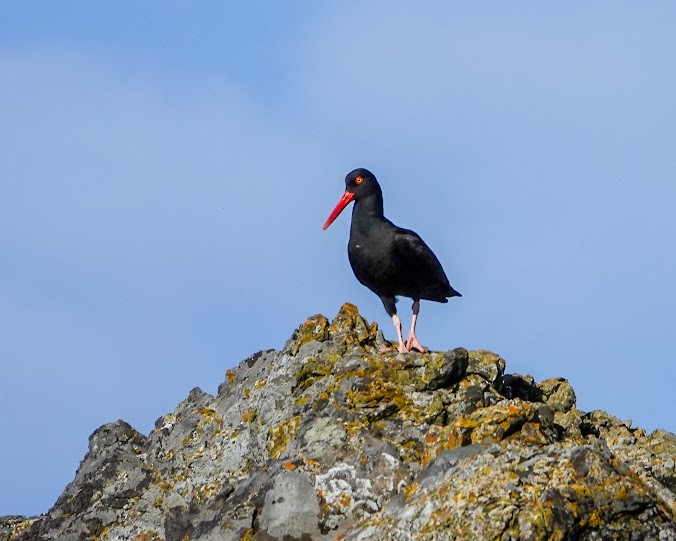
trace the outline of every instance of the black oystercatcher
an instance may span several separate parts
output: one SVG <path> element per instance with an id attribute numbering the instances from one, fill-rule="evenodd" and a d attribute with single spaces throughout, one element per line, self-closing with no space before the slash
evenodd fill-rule
<path id="1" fill-rule="evenodd" d="M 366 169 L 358 168 L 346 175 L 346 191 L 324 224 L 323 229 L 327 228 L 351 201 L 355 201 L 352 217 L 348 250 L 349 261 L 356 277 L 360 282 L 379 296 L 387 312 L 391 317 L 398 336 L 398 351 L 403 352 L 415 349 L 422 352 L 426 350 L 418 341 L 415 335 L 415 328 L 421 299 L 444 303 L 449 302 L 447 298 L 462 295 L 452 288 L 438 259 L 417 233 L 396 226 L 384 217 L 382 191 L 374 175 Z M 405 343 L 402 336 L 401 323 L 396 310 L 396 296 L 404 296 L 413 299 L 411 330 Z"/>

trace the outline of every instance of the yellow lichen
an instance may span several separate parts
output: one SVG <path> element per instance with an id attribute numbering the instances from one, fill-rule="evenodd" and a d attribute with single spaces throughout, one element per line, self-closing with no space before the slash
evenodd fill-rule
<path id="1" fill-rule="evenodd" d="M 28 519 L 18 523 L 18 524 L 14 525 L 8 539 L 10 541 L 26 530 L 31 526 L 35 519 Z"/>
<path id="2" fill-rule="evenodd" d="M 217 413 L 213 408 L 205 407 L 197 410 L 197 413 L 203 417 L 200 421 L 200 427 L 202 427 L 209 422 L 213 422 L 219 425 L 222 425 L 224 421 Z"/>
<path id="3" fill-rule="evenodd" d="M 352 434 L 370 425 L 366 419 L 362 420 L 349 422 L 344 422 L 344 426 L 348 433 Z"/>
<path id="4" fill-rule="evenodd" d="M 247 529 L 240 539 L 240 541 L 252 541 L 254 537 L 255 530 L 252 528 Z"/>
<path id="5" fill-rule="evenodd" d="M 191 492 L 193 499 L 197 502 L 203 502 L 212 498 L 220 491 L 222 487 L 222 483 L 217 481 L 211 481 L 201 485 L 194 486 Z"/>
<path id="6" fill-rule="evenodd" d="M 363 384 L 356 386 L 349 390 L 346 396 L 348 403 L 354 407 L 375 407 L 383 403 L 394 403 L 398 410 L 406 406 L 409 402 L 401 387 L 375 377 L 374 379 L 366 381 L 364 386 Z"/>
<path id="7" fill-rule="evenodd" d="M 107 525 L 104 527 L 99 526 L 96 530 L 94 534 L 93 534 L 88 538 L 92 541 L 99 541 L 103 539 L 108 538 L 107 537 L 112 525 Z"/>
<path id="8" fill-rule="evenodd" d="M 152 530 L 150 531 L 142 532 L 142 533 L 135 537 L 133 541 L 160 541 L 159 533 L 156 531 Z"/>
<path id="9" fill-rule="evenodd" d="M 410 499 L 420 487 L 419 483 L 414 482 L 409 485 L 403 488 L 403 493 L 405 494 L 406 498 L 406 499 Z"/>
<path id="10" fill-rule="evenodd" d="M 241 421 L 244 423 L 250 423 L 254 421 L 256 419 L 257 415 L 257 411 L 255 409 L 251 409 L 246 411 L 241 414 Z"/>
<path id="11" fill-rule="evenodd" d="M 292 337 L 292 343 L 289 348 L 290 355 L 295 355 L 304 344 L 315 341 L 322 341 L 329 338 L 329 324 L 327 318 L 320 314 L 317 314 L 306 321 L 295 331 Z"/>
<path id="12" fill-rule="evenodd" d="M 172 491 L 173 487 L 169 482 L 165 481 L 161 481 L 159 484 L 159 487 L 161 491 L 166 493 Z"/>
<path id="13" fill-rule="evenodd" d="M 270 428 L 269 438 L 267 444 L 268 450 L 271 458 L 275 459 L 279 458 L 286 448 L 288 444 L 295 436 L 301 422 L 301 416 L 296 415 Z"/>
<path id="14" fill-rule="evenodd" d="M 308 388 L 317 381 L 327 375 L 332 373 L 334 364 L 326 359 L 319 359 L 315 357 L 310 357 L 305 361 L 296 375 L 296 385 L 300 390 L 304 390 Z"/>
<path id="15" fill-rule="evenodd" d="M 592 528 L 598 528 L 602 525 L 603 521 L 597 509 L 592 509 L 591 513 L 587 521 L 587 525 Z"/>
<path id="16" fill-rule="evenodd" d="M 566 534 L 563 530 L 557 529 L 553 531 L 551 536 L 550 536 L 548 541 L 561 541 L 565 538 Z"/>

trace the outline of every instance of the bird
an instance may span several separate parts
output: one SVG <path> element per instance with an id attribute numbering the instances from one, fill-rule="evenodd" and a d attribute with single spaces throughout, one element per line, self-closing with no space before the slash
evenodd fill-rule
<path id="1" fill-rule="evenodd" d="M 382 190 L 374 174 L 362 167 L 349 172 L 345 179 L 346 191 L 323 225 L 323 231 L 328 228 L 349 203 L 354 201 L 348 246 L 348 258 L 356 279 L 379 297 L 396 330 L 398 339 L 398 352 L 419 351 L 424 353 L 428 349 L 421 346 L 415 334 L 416 324 L 420 309 L 420 300 L 448 303 L 448 298 L 463 296 L 451 286 L 439 260 L 419 235 L 414 231 L 398 227 L 385 217 Z M 401 321 L 397 313 L 396 304 L 398 296 L 412 298 L 412 323 L 407 339 L 403 340 Z"/>

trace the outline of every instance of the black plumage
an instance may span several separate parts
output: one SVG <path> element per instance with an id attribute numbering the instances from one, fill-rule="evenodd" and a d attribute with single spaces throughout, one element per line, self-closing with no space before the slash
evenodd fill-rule
<path id="1" fill-rule="evenodd" d="M 412 349 L 424 350 L 415 337 L 415 324 L 419 309 L 419 301 L 423 299 L 446 303 L 450 297 L 461 296 L 451 285 L 437 257 L 417 233 L 396 226 L 384 216 L 382 191 L 374 175 L 368 170 L 360 168 L 349 173 L 346 178 L 346 192 L 323 226 L 325 230 L 351 201 L 355 202 L 352 215 L 348 253 L 350 263 L 355 275 L 360 282 L 379 296 L 386 310 L 393 320 L 399 341 L 399 351 L 408 351 Z M 397 295 L 413 299 L 413 321 L 408 339 L 404 342 L 401 333 L 401 324 L 397 315 L 395 303 Z"/>

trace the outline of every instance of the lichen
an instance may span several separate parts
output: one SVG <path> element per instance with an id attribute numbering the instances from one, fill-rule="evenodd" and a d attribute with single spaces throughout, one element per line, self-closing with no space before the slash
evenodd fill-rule
<path id="1" fill-rule="evenodd" d="M 240 541 L 252 541 L 254 538 L 255 530 L 252 528 L 248 528 L 244 533 L 240 539 Z"/>
<path id="2" fill-rule="evenodd" d="M 600 411 L 586 413 L 575 408 L 573 387 L 560 377 L 538 383 L 531 377 L 505 374 L 505 361 L 494 353 L 483 351 L 379 352 L 383 336 L 347 303 L 332 321 L 318 314 L 299 326 L 284 351 L 253 356 L 225 374 L 227 390 L 214 397 L 195 390 L 174 412 L 161 417 L 147 440 L 128 427 L 104 430 L 95 438 L 70 490 L 78 497 L 64 497 L 39 523 L 56 539 L 63 530 L 102 541 L 104 537 L 145 541 L 157 541 L 165 536 L 146 528 L 154 523 L 161 532 L 171 518 L 186 524 L 173 538 L 217 524 L 228 537 L 250 540 L 268 535 L 261 521 L 271 503 L 264 492 L 284 479 L 293 498 L 293 512 L 308 513 L 312 529 L 316 523 L 326 538 L 435 540 L 440 538 L 558 540 L 575 537 L 622 538 L 628 530 L 637 538 L 670 538 L 676 511 L 672 487 L 676 486 L 676 436 L 660 430 L 649 436 L 631 423 Z M 0 539 L 23 538 L 32 521 L 0 518 Z M 306 500 L 291 490 L 310 482 Z M 117 521 L 112 529 L 105 528 L 112 516 Z"/>
<path id="3" fill-rule="evenodd" d="M 218 425 L 222 425 L 224 421 L 217 413 L 213 408 L 205 407 L 197 410 L 197 414 L 199 414 L 202 418 L 199 426 L 202 427 L 206 424 L 210 422 L 216 423 Z"/>
<path id="4" fill-rule="evenodd" d="M 160 541 L 161 539 L 158 531 L 154 530 L 150 530 L 141 533 L 134 537 L 133 541 Z"/>
<path id="5" fill-rule="evenodd" d="M 292 355 L 296 355 L 300 350 L 302 346 L 310 342 L 317 341 L 323 341 L 329 339 L 329 323 L 326 317 L 320 314 L 311 317 L 307 320 L 297 329 L 294 332 L 291 339 L 291 344 L 287 347 L 287 351 Z"/>
<path id="6" fill-rule="evenodd" d="M 251 423 L 255 420 L 257 416 L 257 412 L 256 409 L 250 409 L 243 412 L 242 411 L 241 418 L 241 422 L 244 423 Z"/>
<path id="7" fill-rule="evenodd" d="M 16 538 L 23 532 L 27 530 L 35 521 L 35 518 L 24 519 L 19 521 L 14 524 L 10 532 L 8 537 L 8 541 L 12 541 Z"/>
<path id="8" fill-rule="evenodd" d="M 295 415 L 271 427 L 270 430 L 267 445 L 270 458 L 275 459 L 279 458 L 286 449 L 289 443 L 295 436 L 301 422 L 301 416 Z"/>

